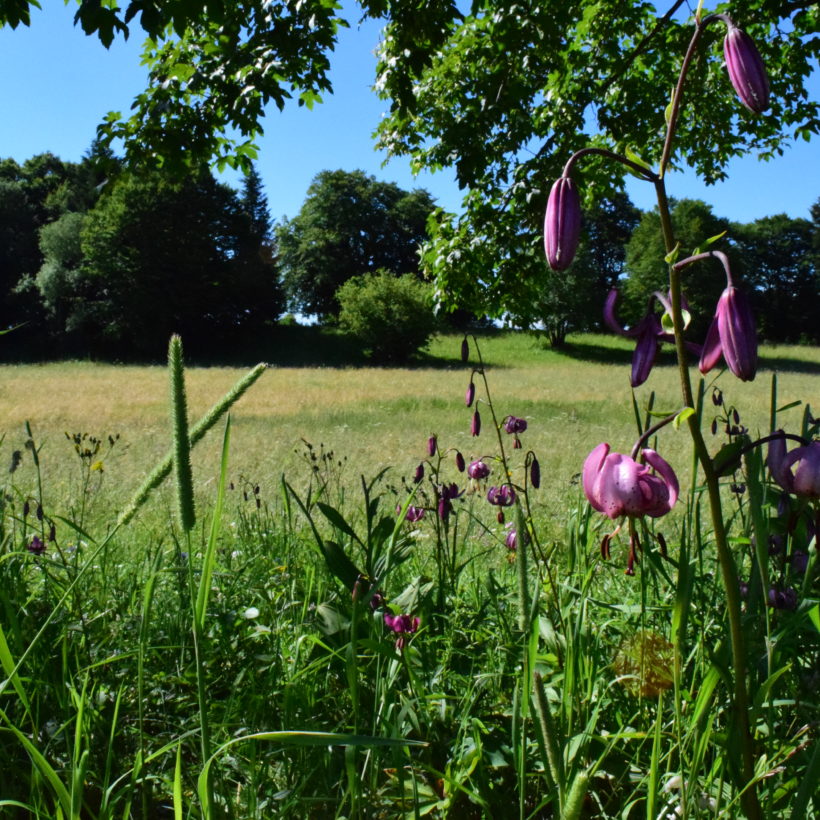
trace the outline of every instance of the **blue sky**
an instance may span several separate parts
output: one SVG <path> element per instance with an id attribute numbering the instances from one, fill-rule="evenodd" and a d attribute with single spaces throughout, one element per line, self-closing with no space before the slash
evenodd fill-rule
<path id="1" fill-rule="evenodd" d="M 33 9 L 31 29 L 0 29 L 0 76 L 5 78 L 0 91 L 0 157 L 12 157 L 20 161 L 42 151 L 51 151 L 66 160 L 78 161 L 90 144 L 97 125 L 109 110 L 127 111 L 134 96 L 144 87 L 145 71 L 139 64 L 140 37 L 127 42 L 116 40 L 108 51 L 72 24 L 74 6 L 51 1 L 44 12 Z M 394 160 L 383 168 L 385 156 L 375 151 L 371 135 L 387 105 L 371 92 L 380 26 L 370 21 L 342 31 L 332 63 L 335 94 L 311 111 L 289 105 L 282 114 L 272 107 L 264 123 L 266 133 L 260 142 L 259 171 L 264 180 L 273 218 L 297 214 L 312 178 L 323 169 L 360 169 L 406 188 L 425 187 L 445 209 L 457 211 L 462 197 L 449 171 L 412 177 L 407 160 Z M 820 140 L 789 147 L 784 157 L 764 164 L 749 156 L 736 161 L 730 167 L 730 181 L 706 188 L 691 174 L 669 176 L 667 189 L 674 198 L 697 197 L 710 203 L 718 215 L 742 222 L 781 212 L 796 217 L 807 217 L 811 204 L 820 197 Z M 652 186 L 630 180 L 628 191 L 636 205 L 646 210 L 654 205 Z M 811 85 L 811 98 L 820 99 L 820 73 L 815 72 Z"/>

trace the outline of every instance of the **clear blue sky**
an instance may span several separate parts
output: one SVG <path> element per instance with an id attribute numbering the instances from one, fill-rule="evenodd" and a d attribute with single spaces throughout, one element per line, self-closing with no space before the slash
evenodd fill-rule
<path id="1" fill-rule="evenodd" d="M 19 161 L 48 150 L 67 160 L 78 161 L 91 142 L 97 125 L 109 110 L 127 112 L 134 95 L 144 88 L 145 70 L 139 65 L 140 37 L 125 42 L 118 38 L 108 50 L 73 26 L 74 3 L 67 6 L 51 0 L 44 11 L 33 10 L 31 28 L 0 29 L 0 111 L 0 157 L 13 157 Z M 342 31 L 332 63 L 335 94 L 311 111 L 291 105 L 282 114 L 272 106 L 266 118 L 257 167 L 264 180 L 273 218 L 297 214 L 313 176 L 326 169 L 362 170 L 406 188 L 425 187 L 445 209 L 458 211 L 461 197 L 450 171 L 413 177 L 406 160 L 395 160 L 382 168 L 385 157 L 374 150 L 371 135 L 386 107 L 371 91 L 380 26 L 370 21 Z M 716 214 L 742 222 L 777 213 L 807 217 L 810 205 L 820 197 L 820 139 L 790 147 L 784 157 L 764 164 L 749 156 L 732 163 L 729 182 L 707 188 L 691 175 L 672 175 L 668 181 L 669 194 L 677 198 L 698 197 L 712 204 Z M 630 181 L 628 191 L 635 204 L 644 209 L 653 207 L 652 186 Z M 820 98 L 820 73 L 815 72 L 811 86 L 811 98 Z"/>

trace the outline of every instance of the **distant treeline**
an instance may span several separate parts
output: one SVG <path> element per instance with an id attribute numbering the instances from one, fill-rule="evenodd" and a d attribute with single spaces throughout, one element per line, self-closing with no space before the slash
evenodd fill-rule
<path id="1" fill-rule="evenodd" d="M 182 180 L 156 171 L 130 175 L 111 153 L 94 146 L 80 163 L 65 162 L 51 154 L 40 154 L 22 163 L 0 159 L 0 328 L 16 328 L 0 345 L 1 360 L 85 356 L 141 360 L 161 358 L 170 333 L 182 333 L 187 348 L 202 358 L 220 359 L 221 350 L 255 349 L 272 333 L 286 310 L 318 313 L 323 322 L 334 322 L 339 309 L 333 295 L 350 277 L 379 270 L 419 274 L 418 249 L 435 202 L 426 190 L 405 191 L 360 172 L 326 171 L 315 177 L 299 215 L 273 227 L 259 175 L 252 170 L 238 191 L 216 181 L 207 168 Z M 722 244 L 753 297 L 763 338 L 770 341 L 819 343 L 820 200 L 812 207 L 811 220 L 776 215 L 747 224 L 732 224 L 715 216 L 704 202 L 681 200 L 672 210 L 682 248 L 687 250 L 726 230 Z M 558 345 L 567 332 L 600 328 L 600 307 L 611 285 L 623 289 L 623 318 L 635 322 L 646 308 L 646 295 L 664 286 L 665 268 L 656 212 L 640 213 L 624 195 L 617 194 L 586 214 L 584 245 L 574 268 L 558 282 L 529 293 L 544 293 L 526 314 L 536 317 Z M 687 273 L 686 288 L 697 332 L 711 320 L 710 312 L 723 285 L 714 271 L 694 266 Z"/>

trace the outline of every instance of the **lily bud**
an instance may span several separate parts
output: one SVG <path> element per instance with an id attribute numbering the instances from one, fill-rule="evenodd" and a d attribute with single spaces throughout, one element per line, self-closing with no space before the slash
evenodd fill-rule
<path id="1" fill-rule="evenodd" d="M 464 457 L 460 451 L 456 451 L 455 459 L 457 470 L 464 473 L 466 466 Z"/>
<path id="2" fill-rule="evenodd" d="M 461 358 L 462 362 L 467 362 L 469 358 L 469 342 L 467 336 L 465 336 L 462 341 L 461 346 Z"/>
<path id="3" fill-rule="evenodd" d="M 550 192 L 547 205 L 544 228 L 544 242 L 546 255 L 549 266 L 556 271 L 566 270 L 573 261 L 578 246 L 581 221 L 581 209 L 578 193 L 571 178 L 563 175 L 553 185 Z"/>
<path id="4" fill-rule="evenodd" d="M 471 435 L 475 437 L 480 435 L 481 425 L 481 421 L 479 412 L 476 408 L 472 417 L 471 422 L 471 427 L 470 429 Z"/>
<path id="5" fill-rule="evenodd" d="M 435 435 L 428 437 L 427 446 L 427 451 L 429 456 L 432 457 L 436 454 L 437 448 L 437 439 Z"/>
<path id="6" fill-rule="evenodd" d="M 730 23 L 724 42 L 724 55 L 730 80 L 743 105 L 754 113 L 760 113 L 769 107 L 769 85 L 766 70 L 761 57 L 751 38 L 744 32 Z"/>
<path id="7" fill-rule="evenodd" d="M 465 403 L 468 408 L 472 405 L 475 398 L 475 383 L 471 380 L 466 391 L 465 396 Z"/>
<path id="8" fill-rule="evenodd" d="M 540 485 L 541 474 L 539 460 L 535 456 L 532 460 L 530 467 L 530 482 L 534 489 L 538 489 Z"/>
<path id="9" fill-rule="evenodd" d="M 704 374 L 716 366 L 722 355 L 730 371 L 743 381 L 752 381 L 756 375 L 757 357 L 757 339 L 754 319 L 749 301 L 743 293 L 733 286 L 728 286 L 723 292 L 719 300 L 715 316 L 706 336 L 699 364 L 700 372 Z"/>

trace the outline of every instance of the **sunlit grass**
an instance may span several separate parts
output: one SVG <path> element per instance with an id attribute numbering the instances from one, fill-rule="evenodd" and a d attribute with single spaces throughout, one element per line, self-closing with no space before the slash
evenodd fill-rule
<path id="1" fill-rule="evenodd" d="M 468 461 L 493 449 L 489 415 L 484 411 L 484 431 L 478 439 L 469 437 L 470 412 L 462 401 L 472 366 L 459 362 L 459 337 L 443 336 L 432 341 L 427 365 L 409 368 L 271 368 L 233 410 L 232 477 L 241 474 L 272 492 L 282 474 L 303 466 L 303 439 L 325 447 L 346 460 L 351 475 L 371 475 L 388 466 L 394 476 L 409 475 L 423 456 L 426 437 L 435 432 L 444 446 L 458 448 Z M 525 334 L 497 333 L 481 338 L 481 347 L 498 413 L 524 416 L 530 424 L 523 443 L 538 454 L 546 480 L 538 502 L 554 516 L 576 496 L 576 477 L 587 451 L 604 439 L 615 449 L 629 450 L 635 437 L 634 413 L 626 400 L 631 346 L 629 340 L 591 335 L 571 337 L 567 352 L 550 351 L 539 339 Z M 122 436 L 105 466 L 109 503 L 121 503 L 170 446 L 165 368 L 65 362 L 0 367 L 0 429 L 10 450 L 22 446 L 26 420 L 32 425 L 50 487 L 66 491 L 75 479 L 76 457 L 63 432 Z M 725 389 L 727 401 L 743 409 L 743 422 L 752 432 L 768 430 L 770 375 L 766 363 L 789 368 L 778 374 L 781 405 L 800 398 L 820 407 L 817 373 L 820 368 L 820 352 L 816 348 L 780 347 L 762 350 L 762 369 L 754 383 L 708 379 Z M 189 368 L 187 374 L 190 416 L 198 419 L 244 372 L 233 368 Z M 647 384 L 634 391 L 641 408 L 654 390 L 656 412 L 680 410 L 676 369 L 664 359 Z M 218 464 L 219 434 L 213 433 L 195 449 L 195 478 L 199 494 L 211 491 Z M 665 456 L 673 462 L 689 450 L 686 434 L 667 432 L 661 444 Z"/>

